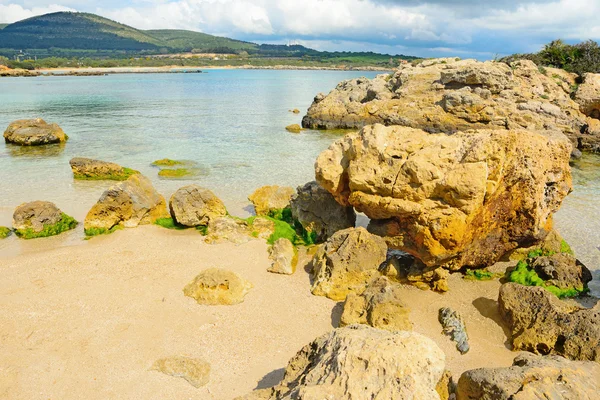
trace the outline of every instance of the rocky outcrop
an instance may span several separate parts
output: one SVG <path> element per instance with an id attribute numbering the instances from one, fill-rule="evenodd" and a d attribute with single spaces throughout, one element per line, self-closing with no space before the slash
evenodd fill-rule
<path id="1" fill-rule="evenodd" d="M 315 400 L 329 399 L 344 400 L 358 399 L 415 400 L 436 400 L 440 398 L 436 390 L 436 385 L 440 380 L 444 371 L 445 356 L 439 347 L 431 340 L 419 334 L 411 332 L 392 332 L 376 329 L 361 324 L 337 329 L 318 338 L 298 352 L 288 363 L 283 380 L 276 386 L 257 395 L 251 394 L 240 399 L 290 400 L 294 399 Z"/>
<path id="2" fill-rule="evenodd" d="M 270 186 L 264 186 L 258 189 L 251 194 L 248 199 L 254 206 L 256 215 L 267 215 L 272 211 L 276 211 L 281 210 L 290 206 L 290 201 L 295 192 L 292 187 L 283 187 L 275 185 Z"/>
<path id="3" fill-rule="evenodd" d="M 457 350 L 462 354 L 466 354 L 470 349 L 465 323 L 461 316 L 455 311 L 447 307 L 439 308 L 438 319 L 443 328 L 443 333 L 451 338 L 456 344 Z"/>
<path id="4" fill-rule="evenodd" d="M 142 224 L 151 224 L 160 218 L 168 217 L 165 198 L 157 192 L 148 178 L 140 174 L 134 174 L 125 181 L 111 187 L 103 193 L 98 201 L 87 214 L 84 224 L 85 234 L 92 235 L 109 232 L 118 227 L 132 228 Z"/>
<path id="5" fill-rule="evenodd" d="M 365 290 L 361 294 L 353 293 L 349 293 L 344 303 L 342 316 L 340 322 L 341 327 L 356 324 L 362 324 L 371 326 L 375 328 L 393 331 L 408 331 L 412 330 L 412 324 L 409 318 L 410 310 L 402 299 L 399 285 L 390 281 L 385 277 L 381 276 L 370 282 Z"/>
<path id="6" fill-rule="evenodd" d="M 246 243 L 251 240 L 249 228 L 246 221 L 232 218 L 230 217 L 218 217 L 216 218 L 211 218 L 208 224 L 205 242 L 209 244 L 217 244 L 230 242 L 238 245 L 241 244 Z"/>
<path id="7" fill-rule="evenodd" d="M 202 225 L 208 225 L 211 220 L 217 218 L 227 216 L 227 211 L 225 205 L 212 191 L 197 185 L 189 185 L 179 189 L 172 195 L 169 205 L 172 218 L 181 225 L 190 227 Z"/>
<path id="8" fill-rule="evenodd" d="M 575 146 L 583 150 L 600 150 L 600 126 L 580 111 L 580 106 L 570 98 L 575 82 L 573 76 L 563 71 L 552 69 L 540 70 L 533 62 L 525 60 L 513 62 L 510 66 L 499 62 L 467 60 L 444 59 L 424 62 L 418 65 L 405 64 L 392 74 L 379 75 L 373 79 L 359 78 L 342 82 L 327 95 L 321 94 L 317 95 L 302 122 L 304 128 L 332 129 L 343 128 L 357 129 L 371 124 L 398 125 L 421 129 L 434 133 L 451 133 L 472 129 L 490 129 L 507 130 L 524 129 L 540 131 L 557 130 L 567 135 Z"/>
<path id="9" fill-rule="evenodd" d="M 574 99 L 580 106 L 580 111 L 584 114 L 595 119 L 600 119 L 600 74 L 592 73 L 586 73 L 583 77 L 583 83 L 579 85 L 575 94 Z"/>
<path id="10" fill-rule="evenodd" d="M 581 292 L 586 288 L 588 283 L 592 280 L 592 275 L 589 269 L 570 254 L 557 253 L 549 256 L 541 256 L 536 258 L 532 261 L 531 268 L 537 272 L 538 276 L 550 285 L 558 287 L 560 289 L 569 289 L 574 288 Z"/>
<path id="11" fill-rule="evenodd" d="M 59 143 L 67 141 L 68 137 L 58 125 L 54 123 L 48 124 L 43 119 L 39 119 L 18 120 L 13 122 L 8 126 L 3 135 L 6 143 L 9 143 L 24 146 L 34 146 Z"/>
<path id="12" fill-rule="evenodd" d="M 191 282 L 183 289 L 184 294 L 189 297 L 194 298 L 200 305 L 232 305 L 242 303 L 246 295 L 253 286 L 250 282 L 240 277 L 233 272 L 221 269 L 212 268 L 203 271 Z"/>
<path id="13" fill-rule="evenodd" d="M 349 205 L 373 219 L 369 230 L 385 237 L 389 246 L 412 254 L 429 267 L 444 265 L 452 270 L 466 266 L 479 267 L 493 264 L 508 251 L 543 240 L 552 227 L 552 216 L 572 187 L 569 163 L 571 145 L 563 134 L 549 132 L 542 134 L 525 131 L 487 130 L 460 132 L 453 135 L 433 134 L 412 128 L 375 125 L 347 135 L 334 143 L 318 157 L 315 167 L 318 182 L 333 195 L 341 205 Z"/>
<path id="14" fill-rule="evenodd" d="M 22 204 L 16 208 L 13 214 L 13 220 L 12 225 L 16 235 L 22 238 L 29 239 L 56 235 L 76 227 L 77 223 L 74 219 L 63 212 L 53 203 L 46 201 L 35 201 Z"/>
<path id="15" fill-rule="evenodd" d="M 127 168 L 126 168 L 114 163 L 97 160 L 86 158 L 77 157 L 70 160 L 70 165 L 75 179 L 88 180 L 115 180 L 122 181 L 128 179 L 130 176 L 140 172 Z"/>
<path id="16" fill-rule="evenodd" d="M 210 372 L 210 364 L 204 360 L 186 357 L 177 356 L 157 360 L 153 365 L 151 369 L 175 377 L 180 377 L 184 379 L 193 386 L 197 388 L 204 386 L 209 382 Z"/>
<path id="17" fill-rule="evenodd" d="M 272 264 L 268 271 L 274 273 L 291 275 L 295 272 L 298 258 L 297 256 L 297 252 L 293 244 L 287 238 L 278 238 L 269 249 L 269 258 L 272 262 Z"/>
<path id="18" fill-rule="evenodd" d="M 317 183 L 313 181 L 297 188 L 297 193 L 292 197 L 291 202 L 292 215 L 304 228 L 308 232 L 315 236 L 316 241 L 321 242 L 332 236 L 337 231 L 355 226 L 356 216 L 354 210 L 350 207 L 338 204 L 332 195 Z"/>
<path id="19" fill-rule="evenodd" d="M 554 354 L 577 360 L 586 360 L 600 362 L 600 302 L 593 309 L 586 309 L 573 304 L 564 302 L 542 287 L 526 286 L 514 283 L 506 283 L 501 287 L 499 297 L 499 311 L 511 332 L 513 350 L 523 350 L 543 355 Z"/>
<path id="20" fill-rule="evenodd" d="M 363 227 L 350 228 L 337 232 L 324 244 L 319 248 L 312 261 L 312 282 L 311 291 L 314 295 L 325 296 L 331 299 L 339 301 L 344 300 L 350 292 L 362 293 L 369 281 L 380 275 L 378 268 L 386 259 L 387 246 L 382 238 L 368 233 Z"/>
<path id="21" fill-rule="evenodd" d="M 515 358 L 512 366 L 507 368 L 482 368 L 464 372 L 458 381 L 457 392 L 457 400 L 528 400 L 551 399 L 596 400 L 600 392 L 600 365 L 592 362 L 570 361 L 561 357 L 553 356 L 542 357 L 524 353 Z"/>

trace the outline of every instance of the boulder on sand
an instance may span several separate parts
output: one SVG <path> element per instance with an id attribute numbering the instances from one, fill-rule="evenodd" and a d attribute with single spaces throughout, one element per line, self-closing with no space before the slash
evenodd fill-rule
<path id="1" fill-rule="evenodd" d="M 482 368 L 464 372 L 459 379 L 457 389 L 457 400 L 526 400 L 549 399 L 596 400 L 600 393 L 600 365 L 593 362 L 572 361 L 556 356 L 549 356 L 543 357 L 527 353 L 523 353 L 515 358 L 512 366 L 505 368 Z"/>
<path id="2" fill-rule="evenodd" d="M 46 201 L 34 201 L 22 204 L 15 209 L 13 216 L 13 228 L 17 236 L 28 239 L 51 236 L 56 235 L 76 227 L 78 222 L 63 212 L 53 203 Z"/>
<path id="3" fill-rule="evenodd" d="M 297 251 L 288 238 L 278 238 L 269 249 L 269 257 L 272 262 L 272 264 L 268 271 L 274 273 L 291 275 L 295 272 L 297 264 Z"/>
<path id="4" fill-rule="evenodd" d="M 266 389 L 239 399 L 262 399 L 269 400 L 292 399 L 317 400 L 330 399 L 341 400 L 364 399 L 404 400 L 408 399 L 431 400 L 440 400 L 435 388 L 444 372 L 445 356 L 441 349 L 431 340 L 417 333 L 401 331 L 393 332 L 373 328 L 363 325 L 355 325 L 337 329 L 318 338 L 298 352 L 289 362 L 282 381 L 272 389 Z"/>
<path id="5" fill-rule="evenodd" d="M 86 158 L 77 157 L 70 160 L 70 165 L 75 179 L 88 180 L 115 180 L 122 181 L 128 179 L 130 176 L 140 172 L 127 168 L 123 167 L 115 163 L 108 162 Z"/>
<path id="6" fill-rule="evenodd" d="M 87 214 L 84 224 L 84 228 L 88 236 L 110 232 L 118 227 L 132 228 L 142 224 L 152 224 L 158 219 L 168 217 L 165 198 L 157 192 L 148 178 L 140 174 L 134 174 L 125 181 L 111 187 L 103 193 L 98 201 Z"/>
<path id="7" fill-rule="evenodd" d="M 411 128 L 374 125 L 340 139 L 319 155 L 315 165 L 317 179 L 321 186 L 331 193 L 341 205 L 349 205 L 376 221 L 377 233 L 383 232 L 389 246 L 412 254 L 428 266 L 443 266 L 456 270 L 466 266 L 479 267 L 492 265 L 508 251 L 543 240 L 552 227 L 552 216 L 559 208 L 564 198 L 573 188 L 569 163 L 572 146 L 564 135 L 552 132 L 538 133 L 527 131 L 485 130 L 460 132 L 453 135 L 433 134 Z"/>
<path id="8" fill-rule="evenodd" d="M 293 188 L 291 187 L 273 185 L 271 186 L 264 186 L 258 189 L 251 194 L 247 199 L 254 205 L 256 216 L 268 215 L 272 211 L 276 211 L 281 210 L 290 206 L 290 201 L 295 192 Z"/>
<path id="9" fill-rule="evenodd" d="M 34 119 L 18 120 L 13 122 L 8 126 L 3 135 L 6 143 L 9 143 L 24 146 L 33 146 L 60 143 L 65 141 L 69 138 L 58 125 L 54 123 L 48 124 L 42 119 Z"/>
<path id="10" fill-rule="evenodd" d="M 244 302 L 245 296 L 253 286 L 252 284 L 231 271 L 215 268 L 211 268 L 201 272 L 198 276 L 183 289 L 184 294 L 195 299 L 199 304 L 206 305 L 232 305 Z"/>
<path id="11" fill-rule="evenodd" d="M 227 216 L 227 211 L 225 205 L 213 192 L 208 189 L 195 185 L 190 185 L 178 189 L 172 196 L 169 204 L 171 216 L 178 224 L 191 227 L 202 225 L 207 226 L 212 219 Z"/>
<path id="12" fill-rule="evenodd" d="M 313 235 L 315 240 L 318 242 L 324 241 L 338 231 L 355 226 L 356 219 L 356 215 L 352 207 L 344 206 L 337 203 L 333 196 L 317 183 L 313 181 L 297 188 L 297 191 L 291 199 L 291 205 L 292 215 L 303 227 L 308 232 Z"/>
<path id="13" fill-rule="evenodd" d="M 375 235 L 370 234 L 365 228 L 350 228 L 337 232 L 324 244 L 318 249 L 312 261 L 312 282 L 311 291 L 314 295 L 325 296 L 334 300 L 343 301 L 350 292 L 362 293 L 368 283 L 375 277 L 380 275 L 378 268 L 386 259 L 387 247 L 383 239 Z"/>

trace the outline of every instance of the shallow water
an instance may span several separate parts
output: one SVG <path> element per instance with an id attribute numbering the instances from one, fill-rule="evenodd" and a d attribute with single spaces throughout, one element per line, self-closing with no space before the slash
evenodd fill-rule
<path id="1" fill-rule="evenodd" d="M 0 78 L 0 131 L 15 119 L 39 117 L 58 123 L 70 137 L 67 145 L 27 148 L 0 144 L 0 225 L 10 225 L 13 208 L 24 202 L 39 199 L 53 201 L 66 212 L 81 220 L 111 182 L 73 181 L 68 161 L 74 156 L 89 157 L 115 162 L 140 171 L 151 178 L 158 190 L 168 198 L 177 188 L 194 182 L 210 188 L 223 199 L 232 214 L 243 215 L 248 213 L 247 196 L 257 187 L 268 184 L 299 185 L 314 178 L 313 164 L 317 155 L 340 135 L 309 130 L 298 134 L 287 133 L 284 126 L 299 122 L 316 93 L 330 91 L 339 81 L 360 76 L 373 77 L 374 72 L 225 70 L 211 70 L 205 74 L 136 74 L 81 77 Z M 594 293 L 600 294 L 600 157 L 587 155 L 573 166 L 575 190 L 565 201 L 555 219 L 558 230 L 572 246 L 581 260 L 595 271 Z M 152 161 L 166 157 L 195 161 L 202 174 L 190 180 L 160 180 L 157 168 L 151 166 Z M 48 246 L 82 244 L 81 233 L 77 232 L 35 243 L 11 239 L 0 241 L 0 254 L 26 251 Z M 288 111 L 297 107 L 302 113 L 294 114 Z"/>

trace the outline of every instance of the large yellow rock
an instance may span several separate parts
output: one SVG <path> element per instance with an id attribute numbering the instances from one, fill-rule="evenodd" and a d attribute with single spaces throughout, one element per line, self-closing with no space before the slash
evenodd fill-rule
<path id="1" fill-rule="evenodd" d="M 333 144 L 319 156 L 315 165 L 317 181 L 333 195 L 340 204 L 349 205 L 373 219 L 370 230 L 385 237 L 388 245 L 414 255 L 428 266 L 445 265 L 456 270 L 465 266 L 477 267 L 493 264 L 508 251 L 543 239 L 552 228 L 552 215 L 572 188 L 569 162 L 572 144 L 560 133 L 545 132 L 485 130 L 461 132 L 453 135 L 433 134 L 412 128 L 375 125 L 347 135 Z"/>
<path id="2" fill-rule="evenodd" d="M 276 210 L 280 210 L 290 206 L 290 201 L 295 192 L 293 188 L 291 187 L 273 185 L 271 186 L 263 186 L 252 193 L 248 198 L 253 204 L 257 215 L 268 215 L 269 211 Z"/>
<path id="3" fill-rule="evenodd" d="M 33 146 L 60 143 L 65 141 L 69 138 L 58 125 L 54 123 L 48 124 L 42 119 L 38 118 L 36 119 L 18 120 L 13 122 L 8 126 L 3 135 L 6 142 L 23 146 Z"/>

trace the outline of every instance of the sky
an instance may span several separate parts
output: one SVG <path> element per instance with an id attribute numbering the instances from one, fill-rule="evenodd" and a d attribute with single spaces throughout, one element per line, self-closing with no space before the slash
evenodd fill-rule
<path id="1" fill-rule="evenodd" d="M 515 53 L 536 52 L 546 43 L 559 38 L 571 43 L 591 39 L 600 41 L 600 0 L 324 0 L 0 0 L 0 23 L 9 23 L 33 16 L 63 10 L 91 12 L 140 29 L 187 29 L 260 43 L 286 43 L 293 41 L 318 50 L 341 51 L 371 51 L 383 53 L 412 55 L 422 57 L 454 57 L 487 59 Z"/>

